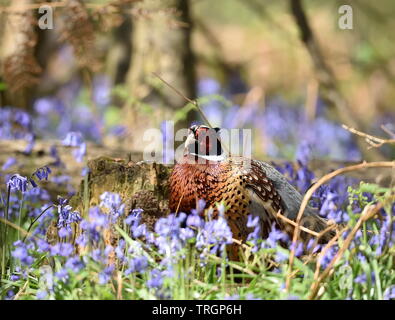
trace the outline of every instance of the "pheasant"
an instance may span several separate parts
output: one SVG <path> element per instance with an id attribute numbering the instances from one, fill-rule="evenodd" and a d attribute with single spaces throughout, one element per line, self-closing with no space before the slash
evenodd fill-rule
<path id="1" fill-rule="evenodd" d="M 188 213 L 197 206 L 197 201 L 201 199 L 205 200 L 208 207 L 212 207 L 214 219 L 219 214 L 215 204 L 223 202 L 226 208 L 225 215 L 232 232 L 234 238 L 244 242 L 251 231 L 247 226 L 248 215 L 259 216 L 262 238 L 267 238 L 273 225 L 292 236 L 294 227 L 278 217 L 278 212 L 291 220 L 295 220 L 302 201 L 302 196 L 287 180 L 283 175 L 270 165 L 262 161 L 253 160 L 240 157 L 227 157 L 222 147 L 218 128 L 211 129 L 202 125 L 195 125 L 189 128 L 182 159 L 175 165 L 170 180 L 170 194 L 169 205 L 171 212 L 183 212 Z M 317 232 L 324 230 L 327 226 L 326 220 L 320 217 L 312 207 L 306 207 L 301 224 L 305 227 Z M 328 241 L 333 234 L 327 232 L 320 240 L 320 242 Z M 309 234 L 302 231 L 301 236 L 304 241 L 308 239 Z"/>

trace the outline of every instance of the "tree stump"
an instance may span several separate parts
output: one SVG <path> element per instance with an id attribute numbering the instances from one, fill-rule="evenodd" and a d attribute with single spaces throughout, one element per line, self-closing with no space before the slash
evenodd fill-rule
<path id="1" fill-rule="evenodd" d="M 100 157 L 96 159 L 88 161 L 89 173 L 86 181 L 82 180 L 79 192 L 71 199 L 70 205 L 84 216 L 86 215 L 89 208 L 100 204 L 100 197 L 105 191 L 109 192 L 118 193 L 121 197 L 126 206 L 125 211 L 126 216 L 133 209 L 140 208 L 144 210 L 142 214 L 142 222 L 147 224 L 150 229 L 160 217 L 168 215 L 168 184 L 171 171 L 171 167 L 162 164 L 143 162 L 128 162 L 122 159 L 114 159 L 106 157 Z"/>

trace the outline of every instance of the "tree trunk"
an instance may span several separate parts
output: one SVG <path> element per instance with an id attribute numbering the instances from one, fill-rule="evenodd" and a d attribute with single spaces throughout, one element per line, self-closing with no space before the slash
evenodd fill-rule
<path id="1" fill-rule="evenodd" d="M 130 67 L 127 76 L 127 82 L 128 94 L 134 101 L 125 104 L 125 120 L 133 131 L 126 147 L 136 150 L 142 151 L 144 146 L 143 139 L 144 131 L 149 128 L 159 128 L 162 121 L 167 120 L 173 120 L 175 112 L 186 105 L 187 101 L 182 97 L 178 95 L 152 74 L 156 73 L 189 98 L 195 99 L 195 81 L 194 60 L 191 48 L 191 38 L 192 26 L 189 11 L 189 0 L 146 0 L 135 5 L 136 16 L 133 22 L 132 37 L 132 50 Z M 189 115 L 183 122 L 178 124 L 178 128 L 187 126 L 187 122 L 191 120 L 193 116 Z"/>
<path id="2" fill-rule="evenodd" d="M 41 72 L 41 68 L 36 59 L 37 31 L 37 19 L 35 10 L 27 10 L 22 7 L 31 5 L 33 1 L 29 0 L 12 0 L 8 8 L 8 12 L 2 13 L 1 26 L 2 33 L 1 38 L 0 56 L 1 70 L 1 78 L 7 85 L 7 90 L 2 92 L 1 105 L 9 105 L 27 109 L 30 105 L 34 89 L 38 81 L 38 77 Z"/>

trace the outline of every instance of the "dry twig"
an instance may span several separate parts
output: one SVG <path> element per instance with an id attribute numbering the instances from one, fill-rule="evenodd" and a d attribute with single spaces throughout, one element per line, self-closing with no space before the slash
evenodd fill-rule
<path id="1" fill-rule="evenodd" d="M 372 147 L 377 148 L 382 146 L 385 144 L 395 144 L 395 139 L 386 139 L 367 134 L 365 133 L 355 129 L 356 128 L 349 127 L 343 123 L 342 127 L 347 130 L 354 134 L 359 136 L 365 138 L 365 141 L 371 146 L 367 149 L 371 149 Z M 389 135 L 394 134 L 382 125 L 382 129 L 388 133 Z"/>
<path id="2" fill-rule="evenodd" d="M 319 288 L 320 283 L 328 276 L 336 262 L 342 257 L 344 253 L 350 245 L 352 240 L 359 229 L 362 225 L 362 223 L 368 220 L 372 217 L 383 207 L 383 202 L 376 205 L 366 206 L 363 211 L 358 221 L 345 240 L 343 245 L 331 261 L 323 272 L 316 279 L 311 287 L 311 293 L 309 297 L 310 300 L 315 298 L 318 294 Z M 322 253 L 319 258 L 323 256 L 326 253 Z"/>

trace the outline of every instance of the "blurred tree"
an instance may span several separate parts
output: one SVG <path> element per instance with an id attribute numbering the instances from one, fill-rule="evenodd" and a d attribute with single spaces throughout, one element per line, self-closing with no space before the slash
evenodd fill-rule
<path id="1" fill-rule="evenodd" d="M 132 32 L 132 50 L 129 71 L 127 75 L 126 84 L 128 92 L 133 98 L 133 102 L 125 105 L 126 111 L 125 121 L 129 124 L 133 124 L 131 138 L 127 143 L 134 150 L 141 150 L 143 146 L 143 133 L 148 128 L 159 128 L 161 122 L 165 120 L 172 120 L 176 112 L 186 105 L 185 99 L 176 93 L 152 74 L 156 73 L 190 99 L 195 99 L 195 81 L 194 58 L 191 48 L 191 41 L 192 23 L 189 11 L 189 0 L 147 0 L 135 4 L 134 9 L 138 14 L 134 16 Z M 177 123 L 177 128 L 187 127 L 189 121 L 195 118 L 196 113 L 192 111 L 186 114 L 186 119 Z"/>
<path id="2" fill-rule="evenodd" d="M 36 47 L 38 38 L 37 31 L 37 18 L 35 14 L 32 10 L 20 10 L 21 7 L 32 4 L 32 0 L 12 0 L 8 5 L 9 12 L 2 12 L 0 35 L 1 47 L 0 45 L 1 79 L 6 82 L 8 90 L 2 92 L 2 97 L 1 101 L 2 105 L 10 105 L 22 108 L 28 108 L 32 99 L 38 79 L 42 69 L 36 58 Z"/>

